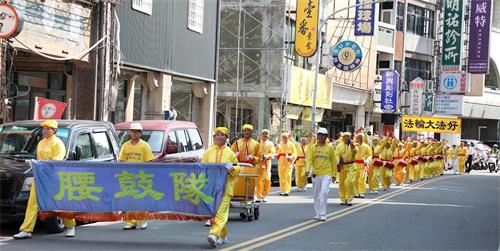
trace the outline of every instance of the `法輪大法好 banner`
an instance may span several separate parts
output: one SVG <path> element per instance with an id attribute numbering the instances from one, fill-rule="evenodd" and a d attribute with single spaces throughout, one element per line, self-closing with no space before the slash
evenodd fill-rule
<path id="1" fill-rule="evenodd" d="M 39 207 L 41 211 L 55 211 L 97 213 L 112 213 L 130 211 L 164 212 L 164 214 L 188 216 L 184 219 L 198 219 L 214 217 L 224 194 L 228 170 L 231 164 L 206 164 L 198 163 L 188 164 L 166 163 L 134 163 L 114 162 L 100 163 L 84 161 L 32 161 Z"/>
<path id="2" fill-rule="evenodd" d="M 403 115 L 401 121 L 402 131 L 427 132 L 444 133 L 457 134 L 461 133 L 461 118 L 443 118 L 433 117 L 415 116 L 411 116 Z"/>

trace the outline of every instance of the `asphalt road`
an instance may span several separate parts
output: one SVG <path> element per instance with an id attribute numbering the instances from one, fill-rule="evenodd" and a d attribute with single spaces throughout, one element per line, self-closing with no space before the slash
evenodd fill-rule
<path id="1" fill-rule="evenodd" d="M 232 216 L 228 225 L 229 231 L 229 243 L 218 248 L 226 250 L 420 250 L 499 250 L 500 227 L 500 175 L 476 171 L 469 175 L 455 176 L 447 175 L 397 188 L 361 199 L 355 200 L 352 207 L 339 206 L 337 185 L 332 185 L 329 195 L 328 218 L 326 222 L 313 222 L 312 191 L 293 193 L 288 197 L 279 197 L 276 193 L 271 196 L 269 202 L 261 206 L 261 220 L 250 222 L 242 221 L 237 214 Z M 63 234 L 47 235 L 39 228 L 31 240 L 12 240 L 9 235 L 16 232 L 18 226 L 1 226 L 0 250 L 121 250 L 201 250 L 208 249 L 206 238 L 209 229 L 200 222 L 175 222 L 151 221 L 147 230 L 122 231 L 120 222 L 109 222 L 89 224 L 77 227 L 77 234 L 75 238 L 65 238 Z"/>

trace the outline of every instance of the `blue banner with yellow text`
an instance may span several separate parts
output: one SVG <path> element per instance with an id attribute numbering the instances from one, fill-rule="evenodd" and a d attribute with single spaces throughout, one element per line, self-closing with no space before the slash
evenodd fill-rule
<path id="1" fill-rule="evenodd" d="M 232 164 L 172 163 L 136 163 L 110 162 L 104 163 L 84 161 L 33 161 L 32 165 L 34 173 L 38 202 L 40 211 L 61 211 L 76 212 L 109 213 L 124 211 L 166 212 L 183 215 L 206 216 L 214 217 L 224 194 L 228 174 L 227 170 Z"/>

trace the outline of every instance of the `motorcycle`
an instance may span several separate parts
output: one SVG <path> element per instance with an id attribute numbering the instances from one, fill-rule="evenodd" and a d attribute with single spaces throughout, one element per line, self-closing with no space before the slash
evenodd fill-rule
<path id="1" fill-rule="evenodd" d="M 484 154 L 480 154 L 478 155 L 473 157 L 472 164 L 472 169 L 475 170 L 487 170 L 488 168 L 487 162 L 488 158 Z"/>
<path id="2" fill-rule="evenodd" d="M 490 173 L 494 172 L 498 172 L 498 167 L 497 169 L 498 162 L 497 158 L 494 154 L 488 153 L 487 165 L 490 172 Z"/>

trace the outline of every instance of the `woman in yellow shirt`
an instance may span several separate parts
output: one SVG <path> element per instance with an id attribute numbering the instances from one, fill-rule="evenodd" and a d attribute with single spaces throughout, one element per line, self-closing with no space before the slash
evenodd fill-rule
<path id="1" fill-rule="evenodd" d="M 282 140 L 278 147 L 277 151 L 278 167 L 278 171 L 280 187 L 280 196 L 288 196 L 291 191 L 291 177 L 293 170 L 293 163 L 296 158 L 297 154 L 295 145 L 289 139 L 290 135 L 286 132 L 281 135 L 282 136 Z"/>
<path id="2" fill-rule="evenodd" d="M 41 123 L 43 139 L 37 144 L 37 160 L 64 160 L 66 155 L 66 149 L 64 143 L 55 135 L 57 131 L 58 125 L 57 121 L 53 120 L 47 120 Z M 35 187 L 35 183 L 32 183 L 28 203 L 26 210 L 24 222 L 20 228 L 20 232 L 12 237 L 16 239 L 26 239 L 32 237 L 32 233 L 36 223 L 38 212 L 38 205 Z M 66 237 L 75 237 L 75 229 L 76 223 L 74 219 L 63 219 L 64 226 L 66 227 Z"/>
<path id="3" fill-rule="evenodd" d="M 228 222 L 230 204 L 233 194 L 235 179 L 239 172 L 239 167 L 234 167 L 229 170 L 229 175 L 226 184 L 224 195 L 215 217 L 212 222 L 210 231 L 207 240 L 210 247 L 214 248 L 218 245 L 223 244 L 227 242 L 227 220 Z M 215 133 L 214 140 L 216 144 L 206 150 L 202 158 L 202 163 L 231 163 L 236 164 L 238 161 L 236 155 L 226 144 L 229 133 L 228 129 L 224 127 L 219 127 L 215 129 Z"/>

